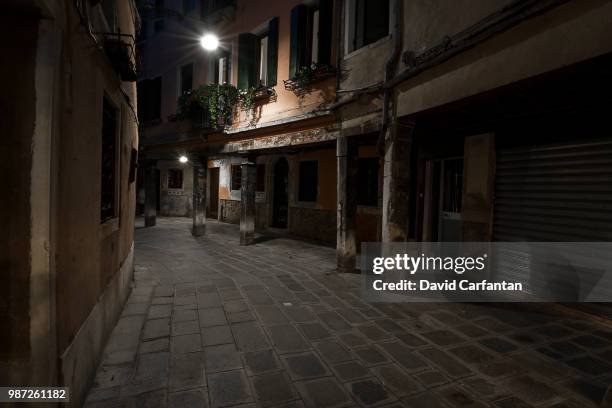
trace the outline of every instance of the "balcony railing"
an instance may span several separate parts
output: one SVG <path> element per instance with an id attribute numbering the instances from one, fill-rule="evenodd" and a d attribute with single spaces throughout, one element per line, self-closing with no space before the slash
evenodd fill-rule
<path id="1" fill-rule="evenodd" d="M 328 65 L 318 65 L 310 67 L 303 67 L 298 71 L 294 77 L 283 81 L 285 89 L 299 95 L 310 92 L 313 89 L 315 84 L 336 75 L 336 69 Z"/>
<path id="2" fill-rule="evenodd" d="M 134 36 L 128 34 L 114 33 L 109 32 L 107 33 L 95 33 L 101 37 L 103 48 L 111 64 L 122 80 L 132 82 L 137 80 L 138 76 L 138 58 L 135 47 L 135 41 Z"/>

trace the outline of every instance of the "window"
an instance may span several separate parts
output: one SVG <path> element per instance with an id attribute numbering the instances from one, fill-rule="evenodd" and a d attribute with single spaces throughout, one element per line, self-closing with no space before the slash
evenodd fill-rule
<path id="1" fill-rule="evenodd" d="M 370 206 L 377 206 L 378 204 L 379 167 L 379 158 L 358 158 L 358 167 L 357 178 L 358 182 L 357 201 L 357 205 Z"/>
<path id="2" fill-rule="evenodd" d="M 331 65 L 332 24 L 333 16 L 333 0 L 319 0 L 314 6 L 307 6 L 303 4 L 299 5 L 292 9 L 291 14 L 290 67 L 289 77 L 294 78 L 297 72 L 303 67 L 309 67 L 313 65 Z"/>
<path id="3" fill-rule="evenodd" d="M 310 202 L 314 202 L 317 200 L 318 180 L 318 161 L 301 161 L 299 168 L 299 201 Z"/>
<path id="4" fill-rule="evenodd" d="M 168 189 L 183 189 L 183 170 L 181 169 L 168 169 L 167 173 L 168 179 L 168 184 L 167 182 Z"/>
<path id="5" fill-rule="evenodd" d="M 103 102 L 102 126 L 101 149 L 101 210 L 100 221 L 104 222 L 116 216 L 117 173 L 117 157 L 116 153 L 117 147 L 117 110 L 105 96 Z"/>
<path id="6" fill-rule="evenodd" d="M 279 18 L 274 18 L 268 22 L 267 31 L 262 34 L 257 35 L 252 33 L 243 33 L 239 35 L 238 44 L 238 87 L 244 89 L 252 87 L 267 86 L 275 86 L 277 81 L 278 49 L 278 30 Z"/>
<path id="7" fill-rule="evenodd" d="M 373 43 L 389 34 L 390 14 L 390 8 L 389 1 L 372 0 L 350 0 L 347 7 L 348 38 L 347 49 L 348 52 L 354 51 L 367 45 Z"/>
<path id="8" fill-rule="evenodd" d="M 256 192 L 264 192 L 265 190 L 265 164 L 259 164 L 257 165 L 256 174 L 257 178 L 256 183 Z"/>
<path id="9" fill-rule="evenodd" d="M 229 82 L 230 72 L 230 55 L 227 53 L 216 59 L 214 68 L 215 74 L 215 83 L 220 84 L 224 84 Z"/>
<path id="10" fill-rule="evenodd" d="M 188 14 L 195 10 L 196 6 L 196 0 L 183 0 L 183 14 Z"/>
<path id="11" fill-rule="evenodd" d="M 180 96 L 189 91 L 193 90 L 193 70 L 194 72 L 193 62 L 185 65 L 180 68 L 180 83 L 179 96 Z"/>
<path id="12" fill-rule="evenodd" d="M 138 107 L 138 114 L 139 122 L 142 123 L 152 122 L 161 118 L 161 97 L 162 77 L 155 77 L 157 78 L 142 80 L 137 83 L 137 91 L 138 97 L 137 101 Z"/>
<path id="13" fill-rule="evenodd" d="M 257 74 L 258 82 L 258 86 L 267 86 L 267 69 L 268 47 L 268 38 L 267 33 L 259 37 L 259 52 L 258 75 Z"/>
<path id="14" fill-rule="evenodd" d="M 240 190 L 241 188 L 242 175 L 241 166 L 239 165 L 232 165 L 231 168 L 231 190 Z"/>

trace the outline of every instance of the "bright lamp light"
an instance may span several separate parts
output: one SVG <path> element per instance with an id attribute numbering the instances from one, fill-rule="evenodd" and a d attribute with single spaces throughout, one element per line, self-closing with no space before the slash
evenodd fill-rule
<path id="1" fill-rule="evenodd" d="M 217 49 L 219 45 L 219 40 L 217 36 L 213 34 L 205 34 L 200 40 L 201 46 L 205 49 L 209 51 L 213 51 Z"/>
<path id="2" fill-rule="evenodd" d="M 188 162 L 188 158 L 187 157 L 183 155 L 184 156 L 180 156 L 179 158 L 179 162 L 182 163 L 186 163 Z"/>

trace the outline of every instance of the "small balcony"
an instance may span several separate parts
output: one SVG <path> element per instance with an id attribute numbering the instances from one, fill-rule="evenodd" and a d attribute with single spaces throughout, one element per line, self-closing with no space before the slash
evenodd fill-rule
<path id="1" fill-rule="evenodd" d="M 297 95 L 304 94 L 310 92 L 314 89 L 314 85 L 336 75 L 336 70 L 332 66 L 325 64 L 317 64 L 319 65 L 307 66 L 300 68 L 294 77 L 283 81 L 285 89 L 293 92 Z"/>
<path id="2" fill-rule="evenodd" d="M 132 35 L 117 33 L 96 33 L 102 37 L 102 43 L 104 51 L 114 69 L 121 78 L 122 81 L 135 82 L 138 77 L 138 63 L 137 54 L 135 50 L 135 40 Z"/>

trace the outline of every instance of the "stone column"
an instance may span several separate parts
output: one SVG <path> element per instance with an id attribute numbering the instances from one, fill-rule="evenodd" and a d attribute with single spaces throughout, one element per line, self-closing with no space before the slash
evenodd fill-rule
<path id="1" fill-rule="evenodd" d="M 256 179 L 256 163 L 254 157 L 249 156 L 245 158 L 241 166 L 242 177 L 241 180 L 241 205 L 240 228 L 240 245 L 248 245 L 253 244 L 254 240 L 255 226 L 255 214 L 256 210 L 255 201 Z"/>
<path id="2" fill-rule="evenodd" d="M 342 136 L 337 139 L 337 268 L 338 272 L 347 272 L 351 273 L 355 271 L 357 250 L 356 235 L 357 187 L 357 161 L 358 153 L 356 143 L 346 137 Z"/>
<path id="3" fill-rule="evenodd" d="M 414 129 L 414 123 L 406 125 L 394 121 L 388 126 L 385 138 L 385 151 L 383 173 L 382 227 L 381 242 L 404 242 L 408 240 L 409 212 L 410 168 L 412 137 Z"/>
<path id="4" fill-rule="evenodd" d="M 156 226 L 157 199 L 157 193 L 158 185 L 156 161 L 154 160 L 147 160 L 145 164 L 145 226 L 147 227 Z"/>
<path id="5" fill-rule="evenodd" d="M 193 219 L 192 232 L 193 236 L 202 236 L 205 231 L 206 207 L 207 178 L 206 171 L 207 160 L 205 159 L 194 158 L 192 161 L 193 167 L 193 200 L 192 211 Z"/>

